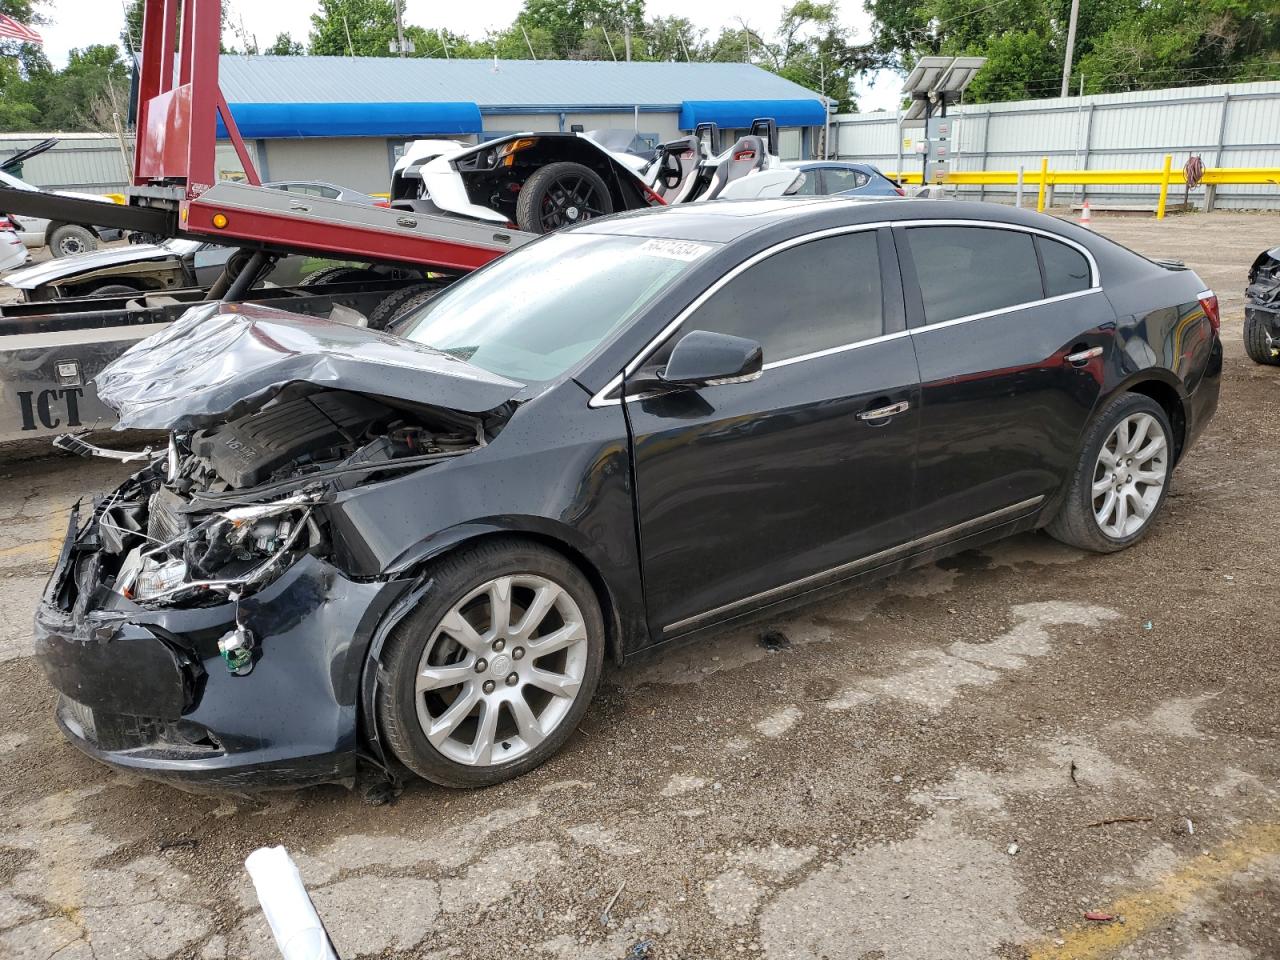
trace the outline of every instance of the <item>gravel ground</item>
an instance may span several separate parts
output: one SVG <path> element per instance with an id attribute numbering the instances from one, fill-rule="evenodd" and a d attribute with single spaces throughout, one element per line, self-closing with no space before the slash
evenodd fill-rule
<path id="1" fill-rule="evenodd" d="M 241 862 L 254 847 L 282 843 L 293 853 L 343 957 L 782 958 L 901 960 L 959 958 L 1263 960 L 1280 956 L 1280 672 L 1272 596 L 1280 556 L 1264 483 L 1280 474 L 1280 372 L 1242 359 L 1239 296 L 1248 262 L 1280 233 L 1276 215 L 1214 214 L 1165 221 L 1097 219 L 1096 228 L 1149 254 L 1185 258 L 1223 298 L 1228 352 L 1221 410 L 1206 436 L 1181 465 L 1159 524 L 1141 545 L 1117 556 L 1090 556 L 1032 534 L 854 591 L 775 624 L 791 645 L 771 653 L 747 630 L 610 672 L 583 726 L 560 757 L 518 782 L 465 794 L 414 784 L 392 805 L 372 809 L 337 787 L 250 801 L 191 795 L 110 773 L 63 742 L 51 720 L 52 697 L 29 653 L 29 618 L 73 498 L 113 483 L 125 469 L 97 462 L 11 457 L 0 470 L 0 958 L 256 958 L 276 955 Z"/>

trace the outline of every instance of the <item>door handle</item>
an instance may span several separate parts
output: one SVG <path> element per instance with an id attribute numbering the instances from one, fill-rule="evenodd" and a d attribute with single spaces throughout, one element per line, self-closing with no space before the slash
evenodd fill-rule
<path id="1" fill-rule="evenodd" d="M 1096 346 L 1094 347 L 1069 354 L 1064 357 L 1064 361 L 1070 364 L 1078 366 L 1083 366 L 1091 359 L 1102 355 L 1104 351 L 1102 346 Z"/>
<path id="2" fill-rule="evenodd" d="M 860 421 L 870 421 L 886 419 L 906 411 L 910 406 L 909 401 L 904 400 L 885 406 L 861 412 L 856 415 Z"/>

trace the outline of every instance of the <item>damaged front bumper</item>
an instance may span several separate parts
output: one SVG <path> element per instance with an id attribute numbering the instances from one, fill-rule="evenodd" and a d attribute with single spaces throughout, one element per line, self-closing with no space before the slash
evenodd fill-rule
<path id="1" fill-rule="evenodd" d="M 205 606 L 147 608 L 86 580 L 78 511 L 73 511 L 66 542 L 37 612 L 35 630 L 37 658 L 60 696 L 56 720 L 70 741 L 88 755 L 117 768 L 191 789 L 248 791 L 335 782 L 353 785 L 360 742 L 362 676 L 369 646 L 390 607 L 410 588 L 411 580 L 355 581 L 322 559 L 307 554 L 253 595 Z M 217 642 L 239 627 L 255 639 L 249 661 L 232 671 Z"/>

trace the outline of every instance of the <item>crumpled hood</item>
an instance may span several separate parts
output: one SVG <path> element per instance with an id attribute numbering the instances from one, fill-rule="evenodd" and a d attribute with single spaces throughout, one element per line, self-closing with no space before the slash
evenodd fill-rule
<path id="1" fill-rule="evenodd" d="M 19 289 L 32 289 L 47 283 L 60 280 L 107 267 L 153 260 L 178 259 L 178 255 L 167 249 L 156 245 L 138 244 L 125 247 L 103 249 L 79 254 L 73 257 L 55 258 L 9 274 L 4 279 L 4 284 Z"/>
<path id="2" fill-rule="evenodd" d="M 429 348 L 380 332 L 253 305 L 217 303 L 192 308 L 169 328 L 135 345 L 95 377 L 99 398 L 119 414 L 117 429 L 193 430 L 232 419 L 257 408 L 291 384 L 302 383 L 473 413 L 492 411 L 514 397 L 524 386 Z"/>

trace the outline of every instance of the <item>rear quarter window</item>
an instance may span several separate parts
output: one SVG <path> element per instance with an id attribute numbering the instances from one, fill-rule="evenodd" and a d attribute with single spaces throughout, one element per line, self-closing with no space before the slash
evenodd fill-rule
<path id="1" fill-rule="evenodd" d="M 1037 237 L 1036 241 L 1044 268 L 1045 295 L 1052 297 L 1088 289 L 1091 285 L 1091 276 L 1089 262 L 1081 252 L 1066 244 L 1043 237 Z"/>

